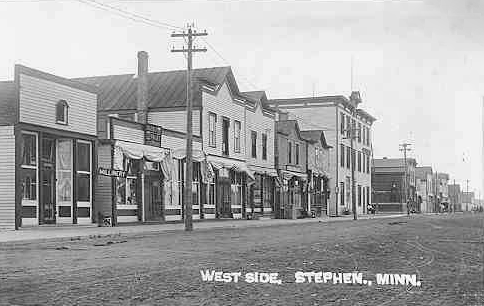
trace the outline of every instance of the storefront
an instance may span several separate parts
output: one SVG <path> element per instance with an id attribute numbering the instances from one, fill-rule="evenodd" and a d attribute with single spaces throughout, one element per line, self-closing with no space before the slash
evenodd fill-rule
<path id="1" fill-rule="evenodd" d="M 307 216 L 308 214 L 307 189 L 307 174 L 303 173 L 290 171 L 286 170 L 281 170 L 282 190 L 282 202 L 281 209 L 284 211 L 280 213 L 280 217 L 287 219 L 295 219 Z"/>
<path id="2" fill-rule="evenodd" d="M 309 171 L 310 182 L 309 187 L 309 203 L 310 211 L 314 216 L 319 217 L 327 215 L 327 204 L 329 196 L 329 189 L 328 182 L 329 184 L 329 179 L 327 175 L 315 172 Z"/>
<path id="3" fill-rule="evenodd" d="M 275 217 L 275 208 L 276 180 L 277 174 L 276 170 L 265 172 L 254 170 L 254 180 L 250 182 L 249 189 L 249 195 L 248 204 L 246 212 L 248 218 L 268 217 L 272 218 Z"/>

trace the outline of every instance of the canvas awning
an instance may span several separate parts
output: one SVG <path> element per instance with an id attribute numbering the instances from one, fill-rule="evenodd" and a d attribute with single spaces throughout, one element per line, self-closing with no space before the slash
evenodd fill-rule
<path id="1" fill-rule="evenodd" d="M 253 172 L 249 169 L 245 162 L 226 158 L 215 156 L 210 155 L 208 156 L 207 157 L 207 161 L 211 164 L 213 168 L 219 170 L 223 168 L 231 170 L 242 173 L 246 173 L 249 178 L 253 180 L 255 179 L 254 176 Z"/>
<path id="2" fill-rule="evenodd" d="M 270 176 L 271 177 L 278 177 L 278 173 L 277 173 L 276 169 L 268 168 L 264 168 L 252 165 L 250 165 L 248 166 L 251 171 L 257 174 Z"/>
<path id="3" fill-rule="evenodd" d="M 205 154 L 202 150 L 194 149 L 192 151 L 192 155 L 193 161 L 198 162 L 202 162 L 206 158 Z M 179 148 L 174 150 L 173 151 L 173 158 L 178 159 L 184 159 L 186 156 L 186 148 Z"/>
<path id="4" fill-rule="evenodd" d="M 287 170 L 281 170 L 282 178 L 286 180 L 289 180 L 293 178 L 294 176 L 302 180 L 307 180 L 307 174 L 305 173 L 296 172 Z"/>
<path id="5" fill-rule="evenodd" d="M 131 159 L 135 159 L 136 160 L 144 158 L 149 161 L 154 162 L 160 162 L 171 152 L 167 149 L 161 148 L 140 144 L 121 141 L 115 141 L 115 160 L 121 154 Z"/>

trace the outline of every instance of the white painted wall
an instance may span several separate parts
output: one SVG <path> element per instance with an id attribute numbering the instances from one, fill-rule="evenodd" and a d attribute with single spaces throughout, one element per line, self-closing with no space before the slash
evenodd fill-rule
<path id="1" fill-rule="evenodd" d="M 0 228 L 5 229 L 15 229 L 15 143 L 14 126 L 0 126 L 0 205 Z"/>
<path id="2" fill-rule="evenodd" d="M 148 114 L 148 123 L 160 126 L 164 128 L 186 133 L 186 111 L 182 111 L 168 111 L 170 112 L 162 111 L 150 111 Z M 193 135 L 200 136 L 200 110 L 193 110 L 192 120 L 193 128 Z"/>
<path id="3" fill-rule="evenodd" d="M 246 113 L 246 153 L 246 159 L 248 164 L 267 168 L 275 169 L 274 158 L 274 148 L 275 126 L 275 119 L 269 117 L 264 115 L 258 102 L 255 111 L 247 110 Z M 251 145 L 252 147 L 251 136 L 251 131 L 257 132 L 257 158 L 252 158 Z M 267 136 L 267 160 L 262 160 L 262 135 L 264 132 Z"/>
<path id="4" fill-rule="evenodd" d="M 96 135 L 97 121 L 97 95 L 89 92 L 50 81 L 23 74 L 19 75 L 20 87 L 20 122 L 29 123 L 62 130 L 92 135 Z M 69 106 L 68 124 L 66 125 L 56 123 L 56 105 L 59 100 L 65 100 Z"/>

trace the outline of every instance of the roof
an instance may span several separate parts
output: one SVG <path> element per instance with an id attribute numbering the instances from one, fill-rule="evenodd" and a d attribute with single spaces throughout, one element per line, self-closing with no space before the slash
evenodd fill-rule
<path id="1" fill-rule="evenodd" d="M 433 167 L 427 166 L 423 166 L 421 167 L 416 167 L 416 177 L 422 179 L 426 179 L 426 175 L 431 174 L 433 173 L 432 168 Z"/>
<path id="2" fill-rule="evenodd" d="M 16 112 L 17 108 L 16 97 L 16 93 L 15 82 L 11 81 L 2 81 L 0 84 L 0 125 L 11 125 L 15 124 L 17 117 Z"/>
<path id="3" fill-rule="evenodd" d="M 301 131 L 300 133 L 302 138 L 303 138 L 310 142 L 316 142 L 320 141 L 323 148 L 327 149 L 332 148 L 332 147 L 327 144 L 324 134 L 324 130 L 307 130 L 305 131 Z"/>
<path id="4" fill-rule="evenodd" d="M 137 105 L 137 83 L 138 79 L 135 74 L 124 74 L 120 75 L 113 75 L 75 78 L 74 80 L 99 87 L 99 99 L 100 103 L 99 110 L 123 110 L 136 109 Z M 148 72 L 148 108 L 181 107 L 186 106 L 186 70 L 174 70 L 176 71 L 154 72 Z M 226 66 L 224 67 L 217 67 L 193 69 L 193 77 L 194 83 L 205 84 L 215 86 L 221 85 L 227 80 L 232 93 L 240 96 L 240 92 L 233 76 L 231 67 Z M 195 98 L 201 94 L 197 85 L 195 86 L 193 106 L 199 106 L 202 100 Z"/>
<path id="5" fill-rule="evenodd" d="M 402 158 L 384 158 L 380 159 L 373 159 L 373 166 L 376 168 L 404 168 L 405 164 L 405 160 Z M 416 165 L 416 160 L 413 158 L 407 158 L 407 165 L 414 164 Z"/>
<path id="6" fill-rule="evenodd" d="M 273 99 L 269 100 L 269 104 L 273 107 L 280 107 L 284 108 L 284 106 L 295 105 L 299 104 L 302 105 L 308 105 L 322 103 L 340 103 L 352 109 L 356 109 L 357 114 L 363 117 L 372 122 L 376 121 L 376 118 L 372 116 L 367 112 L 357 107 L 361 100 L 359 93 L 357 98 L 350 99 L 343 95 L 332 95 L 312 97 L 287 98 L 279 99 Z M 355 96 L 354 91 L 351 96 Z"/>
<path id="7" fill-rule="evenodd" d="M 263 109 L 274 113 L 277 111 L 269 105 L 267 97 L 265 91 L 247 91 L 240 93 L 244 96 L 248 98 L 248 102 L 250 103 L 251 102 L 255 103 L 255 101 L 259 101 L 260 102 Z"/>
<path id="8" fill-rule="evenodd" d="M 281 133 L 289 136 L 292 130 L 296 130 L 296 132 L 298 135 L 300 139 L 305 140 L 301 135 L 301 134 L 297 120 L 284 120 L 280 121 L 276 121 L 276 129 L 278 133 Z"/>

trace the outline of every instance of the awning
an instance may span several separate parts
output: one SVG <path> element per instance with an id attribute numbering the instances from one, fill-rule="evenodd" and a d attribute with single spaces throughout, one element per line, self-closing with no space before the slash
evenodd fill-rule
<path id="1" fill-rule="evenodd" d="M 242 173 L 246 173 L 250 179 L 255 180 L 253 172 L 247 167 L 246 163 L 242 161 L 234 160 L 216 156 L 213 156 L 209 155 L 208 157 L 207 155 L 207 161 L 211 164 L 213 168 L 219 170 L 223 168 L 231 170 Z"/>
<path id="2" fill-rule="evenodd" d="M 265 168 L 253 165 L 249 165 L 248 168 L 253 172 L 257 174 L 270 176 L 271 177 L 278 177 L 278 173 L 277 173 L 276 169 L 270 168 Z"/>
<path id="3" fill-rule="evenodd" d="M 146 145 L 121 141 L 115 141 L 115 151 L 117 151 L 115 155 L 121 154 L 131 159 L 142 159 L 143 157 L 152 162 L 161 162 L 170 152 L 169 150 L 162 148 L 155 147 Z"/>
<path id="4" fill-rule="evenodd" d="M 203 151 L 198 149 L 193 149 L 192 151 L 192 155 L 193 161 L 200 162 L 202 162 L 204 159 L 205 161 L 205 155 Z M 186 148 L 179 148 L 174 150 L 173 151 L 173 158 L 178 159 L 184 159 L 186 156 Z"/>
<path id="5" fill-rule="evenodd" d="M 324 170 L 312 169 L 311 170 L 313 175 L 316 176 L 320 176 L 330 178 L 329 173 L 325 172 Z"/>
<path id="6" fill-rule="evenodd" d="M 307 180 L 307 174 L 305 173 L 296 172 L 292 171 L 285 170 L 281 170 L 282 178 L 286 180 L 289 180 L 295 176 L 303 180 Z"/>

